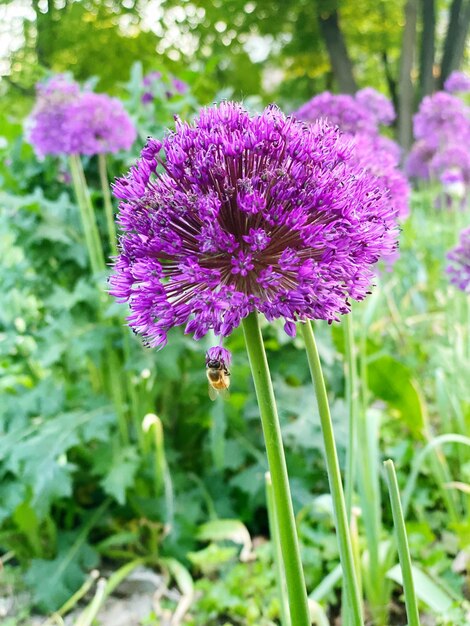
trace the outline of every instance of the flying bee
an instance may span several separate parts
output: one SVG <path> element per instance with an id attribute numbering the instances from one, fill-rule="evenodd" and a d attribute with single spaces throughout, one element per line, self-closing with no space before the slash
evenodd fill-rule
<path id="1" fill-rule="evenodd" d="M 220 393 L 222 394 L 227 391 L 230 385 L 230 372 L 223 361 L 216 359 L 211 359 L 206 362 L 206 374 L 209 384 L 209 398 L 214 401 Z"/>

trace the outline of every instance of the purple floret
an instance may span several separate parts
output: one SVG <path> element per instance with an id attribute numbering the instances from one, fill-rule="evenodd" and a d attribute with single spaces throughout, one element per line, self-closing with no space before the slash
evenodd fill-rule
<path id="1" fill-rule="evenodd" d="M 470 228 L 467 228 L 461 232 L 460 240 L 457 246 L 449 252 L 447 256 L 451 263 L 446 270 L 450 278 L 450 282 L 463 291 L 470 294 Z"/>
<path id="2" fill-rule="evenodd" d="M 294 322 L 310 319 L 336 320 L 350 309 L 349 298 L 360 300 L 368 294 L 373 277 L 373 265 L 383 256 L 395 251 L 398 233 L 397 211 L 376 176 L 357 165 L 351 143 L 324 122 L 308 125 L 288 117 L 273 105 L 251 117 L 239 104 L 228 102 L 202 110 L 192 125 L 178 120 L 175 128 L 162 143 L 151 139 L 126 177 L 116 181 L 113 192 L 121 200 L 119 218 L 121 231 L 120 250 L 111 280 L 111 292 L 119 301 L 130 303 L 129 325 L 152 346 L 164 346 L 170 328 L 185 324 L 185 332 L 199 339 L 211 330 L 218 336 L 228 336 L 250 312 L 258 310 L 270 320 L 284 318 L 287 333 L 294 334 Z"/>
<path id="3" fill-rule="evenodd" d="M 224 368 L 229 368 L 231 364 L 232 358 L 230 351 L 226 349 L 221 346 L 210 347 L 206 354 L 206 367 L 210 361 L 219 361 Z"/>

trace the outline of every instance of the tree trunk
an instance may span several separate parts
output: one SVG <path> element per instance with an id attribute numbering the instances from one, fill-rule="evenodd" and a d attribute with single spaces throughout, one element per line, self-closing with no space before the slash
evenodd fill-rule
<path id="1" fill-rule="evenodd" d="M 459 69 L 462 63 L 464 56 L 466 44 L 470 23 L 470 0 L 467 0 L 461 12 L 461 18 L 459 24 L 459 29 L 454 48 L 450 70 L 451 71 Z"/>
<path id="2" fill-rule="evenodd" d="M 406 152 L 410 147 L 412 140 L 412 120 L 414 100 L 414 93 L 412 79 L 411 75 L 413 67 L 416 44 L 416 37 L 418 4 L 419 0 L 407 0 L 405 7 L 405 24 L 403 34 L 401 59 L 400 64 L 399 86 L 398 135 L 398 141 Z"/>
<path id="3" fill-rule="evenodd" d="M 435 83 L 433 72 L 435 56 L 435 41 L 436 13 L 435 0 L 421 0 L 422 32 L 420 55 L 420 99 L 433 92 Z"/>
<path id="4" fill-rule="evenodd" d="M 320 31 L 326 45 L 332 69 L 334 74 L 340 91 L 344 93 L 355 93 L 357 86 L 354 78 L 352 64 L 349 56 L 344 38 L 339 23 L 338 12 L 336 9 L 328 13 L 320 11 L 318 16 Z"/>
<path id="5" fill-rule="evenodd" d="M 381 56 L 384 72 L 388 87 L 390 95 L 395 111 L 398 111 L 399 104 L 398 100 L 397 83 L 390 66 L 390 62 L 388 56 L 387 50 L 382 50 Z"/>
<path id="6" fill-rule="evenodd" d="M 462 61 L 465 49 L 465 44 L 468 32 L 470 21 L 470 0 L 453 0 L 449 13 L 449 19 L 442 58 L 439 84 L 442 87 L 446 79 L 453 70 L 458 69 Z"/>

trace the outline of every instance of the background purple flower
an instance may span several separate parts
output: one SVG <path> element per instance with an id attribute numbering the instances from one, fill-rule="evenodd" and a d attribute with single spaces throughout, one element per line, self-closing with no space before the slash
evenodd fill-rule
<path id="1" fill-rule="evenodd" d="M 151 103 L 157 95 L 157 91 L 156 87 L 159 87 L 163 92 L 166 98 L 169 99 L 173 98 L 176 94 L 183 95 L 188 92 L 189 86 L 185 82 L 173 76 L 169 80 L 165 80 L 161 72 L 155 71 L 151 71 L 143 77 L 143 84 L 147 89 L 142 95 L 141 99 L 142 103 L 147 104 Z"/>
<path id="2" fill-rule="evenodd" d="M 120 101 L 103 94 L 85 92 L 70 106 L 68 127 L 69 143 L 69 153 L 90 155 L 102 153 L 114 153 L 120 150 L 128 150 L 136 139 L 137 133 L 135 126 Z"/>
<path id="3" fill-rule="evenodd" d="M 226 349 L 221 346 L 215 346 L 217 347 L 212 347 L 207 351 L 206 356 L 206 365 L 212 360 L 220 361 L 222 365 L 229 369 L 232 360 L 232 356 L 229 350 Z"/>
<path id="4" fill-rule="evenodd" d="M 371 112 L 369 108 L 365 107 L 352 96 L 344 94 L 336 95 L 329 92 L 323 92 L 310 100 L 297 110 L 294 114 L 296 118 L 311 123 L 321 119 L 327 120 L 329 124 L 339 127 L 343 132 L 353 134 L 358 132 L 371 133 L 376 133 L 378 124 L 375 114 Z"/>
<path id="5" fill-rule="evenodd" d="M 355 94 L 355 101 L 370 111 L 375 118 L 378 124 L 389 126 L 395 119 L 396 115 L 392 102 L 385 96 L 371 87 L 367 87 L 360 90 Z"/>
<path id="6" fill-rule="evenodd" d="M 37 90 L 38 95 L 37 102 L 29 119 L 29 140 L 39 156 L 67 154 L 86 154 L 111 153 L 130 148 L 137 135 L 135 127 L 120 101 L 103 94 L 97 94 L 90 92 L 81 92 L 79 85 L 62 76 L 57 76 L 46 83 L 38 85 Z"/>
<path id="7" fill-rule="evenodd" d="M 114 193 L 121 200 L 119 222 L 122 230 L 121 249 L 111 281 L 111 293 L 130 306 L 129 324 L 153 346 L 164 346 L 169 328 L 180 324 L 198 340 L 212 328 L 216 335 L 227 336 L 252 310 L 260 310 L 269 319 L 284 318 L 287 333 L 295 334 L 295 321 L 317 318 L 331 321 L 349 310 L 349 298 L 360 300 L 367 294 L 373 276 L 372 265 L 395 249 L 398 232 L 396 225 L 397 211 L 375 176 L 358 166 L 349 141 L 342 139 L 338 131 L 323 123 L 307 125 L 285 116 L 273 106 L 252 117 L 237 103 L 223 103 L 216 107 L 204 109 L 192 125 L 178 121 L 176 128 L 162 143 L 151 139 L 142 152 L 141 158 L 126 177 L 115 182 Z"/>
<path id="8" fill-rule="evenodd" d="M 57 75 L 45 83 L 40 83 L 36 86 L 37 96 L 37 101 L 29 119 L 27 133 L 28 139 L 33 146 L 37 155 L 43 157 L 48 154 L 57 155 L 68 153 L 69 145 L 69 139 L 68 130 L 70 119 L 69 113 L 71 104 L 77 101 L 80 96 L 80 86 L 63 75 Z"/>
<path id="9" fill-rule="evenodd" d="M 470 293 L 470 228 L 465 228 L 461 233 L 458 245 L 448 253 L 448 258 L 451 262 L 446 271 L 447 271 L 451 283 L 466 293 Z"/>
<path id="10" fill-rule="evenodd" d="M 459 99 L 445 92 L 438 92 L 424 98 L 421 103 L 418 112 L 414 117 L 413 123 L 414 135 L 416 139 L 425 141 L 428 146 L 437 150 L 450 141 L 454 141 L 457 136 L 460 141 L 470 141 L 470 109 Z"/>
<path id="11" fill-rule="evenodd" d="M 379 179 L 384 187 L 384 193 L 389 193 L 392 202 L 396 205 L 400 219 L 405 219 L 409 214 L 409 202 L 410 190 L 405 175 L 399 170 L 400 148 L 393 140 L 378 135 L 379 124 L 390 123 L 396 116 L 391 102 L 384 96 L 372 88 L 366 88 L 357 93 L 355 97 L 348 95 L 336 95 L 326 92 L 314 97 L 296 112 L 294 116 L 311 123 L 318 119 L 324 118 L 330 123 L 339 127 L 342 132 L 354 139 L 355 145 L 354 157 L 360 166 L 364 167 Z"/>
<path id="12" fill-rule="evenodd" d="M 446 92 L 453 93 L 461 93 L 470 92 L 470 77 L 464 73 L 457 71 L 453 71 L 446 80 L 444 84 L 444 88 Z"/>

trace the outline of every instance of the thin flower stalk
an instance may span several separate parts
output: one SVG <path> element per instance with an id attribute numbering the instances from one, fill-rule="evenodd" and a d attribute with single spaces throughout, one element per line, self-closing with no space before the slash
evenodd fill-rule
<path id="1" fill-rule="evenodd" d="M 114 257 L 117 253 L 117 242 L 115 222 L 114 212 L 112 203 L 108 178 L 106 158 L 105 154 L 101 153 L 98 156 L 98 162 L 100 182 L 106 218 L 110 250 Z"/>
<path id="2" fill-rule="evenodd" d="M 310 622 L 306 589 L 301 560 L 287 470 L 280 426 L 269 368 L 266 356 L 257 313 L 251 313 L 242 323 L 247 351 L 251 368 L 262 424 L 274 496 L 275 514 L 278 524 L 291 619 L 296 626 L 309 626 Z"/>
<path id="3" fill-rule="evenodd" d="M 344 495 L 329 406 L 320 360 L 311 323 L 300 324 L 305 343 L 308 361 L 317 399 L 324 444 L 327 470 L 332 498 L 341 562 L 349 612 L 349 622 L 354 626 L 363 626 L 362 603 L 356 573 L 351 539 Z"/>

